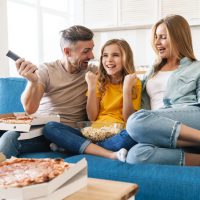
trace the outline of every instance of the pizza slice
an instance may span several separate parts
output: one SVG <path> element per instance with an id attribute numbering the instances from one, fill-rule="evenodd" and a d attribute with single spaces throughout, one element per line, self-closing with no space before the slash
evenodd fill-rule
<path id="1" fill-rule="evenodd" d="M 16 124 L 30 124 L 33 119 L 33 117 L 27 116 L 13 116 L 9 117 L 1 118 L 0 121 L 1 123 Z"/>

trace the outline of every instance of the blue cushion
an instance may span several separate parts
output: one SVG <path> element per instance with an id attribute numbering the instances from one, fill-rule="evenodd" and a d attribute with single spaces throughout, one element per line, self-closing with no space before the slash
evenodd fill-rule
<path id="1" fill-rule="evenodd" d="M 25 79 L 21 78 L 0 78 L 0 104 L 1 102 L 0 110 L 0 114 L 8 113 L 13 112 L 23 112 L 24 110 L 22 106 L 20 98 L 23 91 L 24 90 L 27 83 L 27 82 Z"/>
<path id="2" fill-rule="evenodd" d="M 20 157 L 23 158 L 63 158 L 63 159 L 67 157 L 71 156 L 71 154 L 67 154 L 59 152 L 38 152 L 34 153 L 26 153 L 20 154 Z"/>
<path id="3" fill-rule="evenodd" d="M 65 159 L 68 163 L 69 162 L 75 163 L 84 157 L 88 160 L 88 173 L 89 177 L 105 179 L 137 183 L 139 186 L 139 191 L 136 196 L 136 200 L 162 200 L 189 200 L 187 199 L 193 200 L 200 199 L 199 190 L 200 192 L 200 168 L 198 167 L 169 166 L 165 165 L 147 164 L 143 164 L 132 165 L 113 160 L 95 156 L 87 155 L 78 155 L 80 156 L 75 156 Z"/>

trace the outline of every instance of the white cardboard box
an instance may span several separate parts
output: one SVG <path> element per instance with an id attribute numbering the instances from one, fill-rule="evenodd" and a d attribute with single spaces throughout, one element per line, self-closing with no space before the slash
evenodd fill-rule
<path id="1" fill-rule="evenodd" d="M 40 136 L 44 133 L 42 133 L 43 127 L 43 125 L 39 125 L 41 126 L 33 126 L 31 127 L 29 132 L 21 132 L 20 134 L 20 138 L 19 136 L 18 140 L 24 140 L 29 139 Z"/>
<path id="2" fill-rule="evenodd" d="M 71 166 L 63 172 L 63 173 L 52 180 L 46 183 L 31 185 L 33 186 L 29 186 L 18 188 L 0 188 L 0 200 L 4 199 L 5 200 L 60 200 L 76 191 L 81 188 L 85 186 L 87 183 L 87 162 L 84 158 L 82 160 L 75 164 L 71 164 Z"/>
<path id="3" fill-rule="evenodd" d="M 87 174 L 87 170 L 83 170 L 75 176 L 73 177 L 62 186 L 60 188 L 48 195 L 40 198 L 35 198 L 30 200 L 62 200 L 68 196 L 79 190 L 87 185 L 87 178 L 88 180 Z"/>
<path id="4" fill-rule="evenodd" d="M 60 122 L 60 116 L 58 115 L 38 115 L 32 114 L 34 115 L 29 115 L 33 117 L 33 119 L 30 124 L 18 124 L 4 123 L 0 122 L 0 130 L 20 131 L 21 132 L 29 132 L 31 127 L 33 126 L 46 124 L 47 122 L 52 121 Z M 7 114 L 0 114 L 0 119 L 3 118 L 7 117 L 20 116 L 25 116 L 25 113 L 11 113 Z"/>

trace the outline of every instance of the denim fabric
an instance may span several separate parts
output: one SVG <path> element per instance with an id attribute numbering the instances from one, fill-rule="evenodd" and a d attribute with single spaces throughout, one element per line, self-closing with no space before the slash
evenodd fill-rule
<path id="1" fill-rule="evenodd" d="M 126 162 L 131 164 L 136 163 L 148 163 L 155 164 L 174 165 L 184 165 L 184 155 L 181 149 L 174 149 L 166 148 L 162 148 L 149 144 L 144 144 L 138 143 L 140 144 L 137 144 L 130 149 L 127 155 Z"/>
<path id="2" fill-rule="evenodd" d="M 10 158 L 12 156 L 16 156 L 20 153 L 19 152 L 20 145 L 18 141 L 18 137 L 20 136 L 20 133 L 13 131 L 8 131 L 4 133 L 3 133 L 1 137 L 0 138 L 0 152 L 3 152 L 6 157 L 6 158 Z"/>
<path id="3" fill-rule="evenodd" d="M 167 85 L 166 92 L 165 92 L 163 101 L 164 103 L 164 107 L 178 107 L 186 105 L 200 105 L 200 69 L 199 71 L 200 66 L 200 62 L 198 61 L 191 61 L 189 58 L 185 57 L 180 60 L 180 64 L 177 70 L 175 70 L 169 78 Z M 151 78 L 154 72 L 154 68 L 151 68 L 145 76 L 143 81 L 142 102 L 142 108 L 146 109 L 150 109 L 150 102 L 149 97 L 146 91 L 146 85 L 147 81 Z"/>
<path id="4" fill-rule="evenodd" d="M 136 144 L 137 144 L 129 135 L 126 130 L 122 130 L 121 132 L 116 135 L 105 140 L 97 143 L 96 144 L 106 149 L 108 149 L 112 151 L 117 151 L 122 148 L 124 148 L 128 150 Z"/>
<path id="5" fill-rule="evenodd" d="M 200 62 L 198 61 L 193 61 L 193 62 L 189 59 L 185 57 L 185 58 L 181 59 L 180 64 L 177 70 L 174 71 L 170 77 L 167 85 L 166 92 L 164 98 L 164 103 L 165 107 L 172 107 L 188 105 L 196 105 L 196 104 L 200 105 L 200 69 L 199 71 L 200 66 Z"/>
<path id="6" fill-rule="evenodd" d="M 180 131 L 180 127 L 182 123 L 193 128 L 200 130 L 200 125 L 199 121 L 200 117 L 200 107 L 196 106 L 187 106 L 180 108 L 174 108 L 162 109 L 153 111 L 145 110 L 141 110 L 135 113 L 130 116 L 127 122 L 127 130 L 129 134 L 136 142 L 140 143 L 140 145 L 137 145 L 130 150 L 127 157 L 127 162 L 132 163 L 148 162 L 153 163 L 178 164 L 184 164 L 183 150 L 176 148 L 177 139 Z"/>
<path id="7" fill-rule="evenodd" d="M 46 138 L 61 147 L 73 153 L 77 153 L 82 154 L 85 150 L 85 149 L 91 142 L 91 141 L 87 139 L 82 135 L 80 131 L 69 126 L 60 123 L 54 122 L 50 122 L 45 125 L 45 126 L 43 130 L 43 133 Z M 135 141 L 131 139 L 131 138 L 125 130 L 120 133 L 112 137 L 100 142 L 96 143 L 98 145 L 105 148 L 113 151 L 117 151 L 122 148 L 127 148 L 127 150 L 131 148 L 134 144 L 135 146 Z"/>
<path id="8" fill-rule="evenodd" d="M 18 138 L 20 135 L 20 133 L 18 132 L 12 131 L 8 131 L 4 133 L 3 133 L 1 137 L 0 138 L 0 152 L 3 152 L 7 158 L 10 158 L 12 156 L 17 156 L 22 153 L 39 152 L 44 151 L 48 151 L 50 150 L 49 146 L 49 142 L 42 136 L 33 138 L 32 139 L 22 140 L 18 140 Z"/>
<path id="9" fill-rule="evenodd" d="M 42 152 L 46 152 L 51 151 L 50 148 L 50 142 L 43 136 L 38 136 L 40 137 L 36 137 L 31 139 L 24 140 L 20 140 L 18 141 L 20 145 L 20 150 L 19 148 L 20 155 L 21 153 L 25 153 Z"/>
<path id="10" fill-rule="evenodd" d="M 84 149 L 91 143 L 91 141 L 86 139 L 81 135 L 80 131 L 67 125 L 61 124 L 63 123 L 53 122 L 48 122 L 44 127 L 43 132 L 44 136 L 50 141 L 54 143 L 72 153 L 83 153 Z"/>

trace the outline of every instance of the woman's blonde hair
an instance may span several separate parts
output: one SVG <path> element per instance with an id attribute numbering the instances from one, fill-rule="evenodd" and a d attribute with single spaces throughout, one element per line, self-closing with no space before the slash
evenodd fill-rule
<path id="1" fill-rule="evenodd" d="M 171 55 L 174 54 L 177 58 L 179 60 L 183 58 L 183 57 L 187 57 L 194 61 L 196 59 L 194 55 L 192 41 L 191 32 L 190 27 L 186 19 L 179 15 L 169 15 L 164 18 L 160 20 L 153 26 L 152 31 L 152 44 L 153 48 L 157 55 L 158 55 L 158 51 L 155 45 L 156 35 L 156 31 L 157 27 L 161 24 L 164 24 L 166 28 L 167 34 L 167 38 L 169 42 L 170 46 L 170 51 Z M 157 72 L 166 64 L 167 60 L 163 59 L 158 56 L 158 58 L 156 64 L 154 65 L 155 69 L 155 73 Z"/>
<path id="2" fill-rule="evenodd" d="M 118 46 L 121 52 L 122 56 L 122 78 L 121 83 L 123 83 L 124 79 L 124 78 L 127 74 L 131 74 L 135 72 L 135 70 L 133 58 L 133 53 L 130 46 L 127 41 L 126 41 L 122 39 L 110 39 L 112 40 L 108 40 L 103 46 L 101 50 L 100 64 L 99 69 L 99 77 L 100 87 L 100 91 L 103 92 L 105 91 L 105 85 L 110 82 L 110 80 L 105 69 L 104 69 L 102 61 L 103 57 L 103 54 L 105 47 L 109 46 L 114 44 Z"/>

